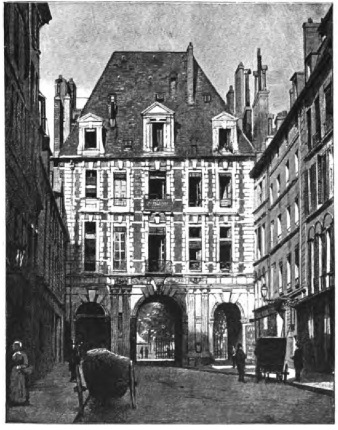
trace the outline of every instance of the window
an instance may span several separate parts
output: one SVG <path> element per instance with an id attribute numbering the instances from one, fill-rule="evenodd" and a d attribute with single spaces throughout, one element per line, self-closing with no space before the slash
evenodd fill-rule
<path id="1" fill-rule="evenodd" d="M 296 151 L 294 157 L 295 172 L 295 176 L 297 177 L 299 173 L 299 160 L 298 151 Z"/>
<path id="2" fill-rule="evenodd" d="M 271 221 L 270 226 L 270 247 L 272 248 L 274 245 L 274 221 Z"/>
<path id="3" fill-rule="evenodd" d="M 202 206 L 202 176 L 201 172 L 190 172 L 189 175 L 189 206 L 192 207 L 198 207 Z"/>
<path id="4" fill-rule="evenodd" d="M 283 291 L 283 264 L 281 261 L 279 264 L 278 279 L 279 293 L 282 293 Z"/>
<path id="5" fill-rule="evenodd" d="M 270 184 L 270 204 L 274 203 L 273 202 L 273 184 Z"/>
<path id="6" fill-rule="evenodd" d="M 273 284 L 274 288 L 274 293 L 277 293 L 276 288 L 277 282 L 276 284 L 275 279 L 276 265 L 274 262 L 270 267 L 270 283 L 271 287 Z"/>
<path id="7" fill-rule="evenodd" d="M 280 180 L 280 175 L 278 175 L 276 181 L 276 186 L 277 196 L 281 195 L 280 194 L 280 183 L 281 185 Z"/>
<path id="8" fill-rule="evenodd" d="M 85 222 L 85 232 L 84 255 L 84 271 L 96 271 L 96 222 Z"/>
<path id="9" fill-rule="evenodd" d="M 232 204 L 232 191 L 231 176 L 229 175 L 220 174 L 219 177 L 219 192 L 220 206 L 223 207 L 230 207 Z"/>
<path id="10" fill-rule="evenodd" d="M 291 230 L 291 209 L 292 208 L 288 207 L 286 213 L 287 230 L 289 233 Z"/>
<path id="11" fill-rule="evenodd" d="M 203 99 L 205 103 L 210 103 L 211 101 L 211 95 L 209 93 L 205 93 L 203 96 Z"/>
<path id="12" fill-rule="evenodd" d="M 298 226 L 299 224 L 299 208 L 298 197 L 295 201 L 294 208 L 294 215 L 295 225 Z"/>
<path id="13" fill-rule="evenodd" d="M 306 217 L 309 213 L 309 203 L 310 199 L 309 192 L 309 184 L 308 182 L 309 172 L 307 169 L 303 174 L 303 180 L 304 186 L 303 193 L 304 209 L 305 215 Z"/>
<path id="14" fill-rule="evenodd" d="M 317 167 L 315 162 L 310 168 L 310 188 L 311 206 L 311 210 L 313 211 L 317 209 Z"/>
<path id="15" fill-rule="evenodd" d="M 116 206 L 126 206 L 127 204 L 127 194 L 126 177 L 126 173 L 114 173 L 114 186 L 113 184 L 114 192 L 114 199 L 113 204 Z"/>
<path id="16" fill-rule="evenodd" d="M 257 196 L 257 205 L 261 204 L 263 200 L 263 182 L 261 181 L 258 185 L 256 190 Z"/>
<path id="17" fill-rule="evenodd" d="M 261 251 L 263 257 L 265 254 L 265 224 L 262 224 L 261 229 Z"/>
<path id="18" fill-rule="evenodd" d="M 96 198 L 97 196 L 97 171 L 95 170 L 86 170 L 86 197 L 89 198 Z"/>
<path id="19" fill-rule="evenodd" d="M 231 231 L 231 227 L 220 227 L 220 246 L 219 250 L 220 260 L 220 270 L 223 272 L 229 272 L 231 271 L 232 259 L 232 246 Z"/>
<path id="20" fill-rule="evenodd" d="M 322 277 L 323 273 L 322 254 L 322 237 L 320 232 L 316 232 L 314 240 L 314 289 L 316 293 L 322 289 Z"/>
<path id="21" fill-rule="evenodd" d="M 309 316 L 308 322 L 308 326 L 309 338 L 312 339 L 314 338 L 314 322 L 313 313 L 312 310 Z"/>
<path id="22" fill-rule="evenodd" d="M 319 97 L 317 97 L 315 101 L 315 125 L 316 131 L 313 141 L 314 139 L 314 145 L 318 143 L 320 143 L 319 142 L 321 138 L 321 125 L 320 108 Z"/>
<path id="23" fill-rule="evenodd" d="M 113 270 L 121 270 L 125 271 L 127 267 L 126 264 L 126 227 L 115 227 L 114 230 L 113 253 Z"/>
<path id="24" fill-rule="evenodd" d="M 311 149 L 312 147 L 312 114 L 311 109 L 312 108 L 308 109 L 306 114 L 307 118 L 307 140 L 308 148 Z"/>
<path id="25" fill-rule="evenodd" d="M 166 173 L 164 172 L 157 171 L 155 172 L 150 172 L 149 175 L 149 199 L 165 199 L 166 197 Z"/>
<path id="26" fill-rule="evenodd" d="M 289 290 L 292 286 L 291 285 L 291 254 L 288 254 L 287 257 L 286 274 L 287 289 Z"/>
<path id="27" fill-rule="evenodd" d="M 118 111 L 117 101 L 117 97 L 116 94 L 112 94 L 109 98 L 109 107 L 110 125 L 111 127 L 115 127 L 116 125 L 116 119 Z"/>
<path id="28" fill-rule="evenodd" d="M 220 128 L 219 131 L 219 144 L 218 148 L 221 150 L 224 149 L 228 151 L 232 151 L 231 133 L 231 129 L 226 129 Z"/>
<path id="29" fill-rule="evenodd" d="M 322 204 L 324 200 L 324 191 L 326 171 L 326 154 L 322 155 L 319 154 L 317 157 L 318 175 L 318 204 Z"/>
<path id="30" fill-rule="evenodd" d="M 201 270 L 202 266 L 202 231 L 201 227 L 189 227 L 189 270 Z"/>
<path id="31" fill-rule="evenodd" d="M 97 132 L 96 128 L 86 128 L 85 131 L 85 149 L 95 149 L 97 146 Z"/>
<path id="32" fill-rule="evenodd" d="M 288 185 L 289 181 L 289 161 L 287 161 L 285 167 L 285 175 L 286 185 Z"/>
<path id="33" fill-rule="evenodd" d="M 150 227 L 149 233 L 148 244 L 148 255 L 149 259 L 148 264 L 148 268 L 149 272 L 157 272 L 162 273 L 166 271 L 166 245 L 165 228 L 161 227 Z"/>
<path id="34" fill-rule="evenodd" d="M 278 240 L 280 240 L 282 236 L 281 218 L 281 215 L 278 215 L 277 220 L 277 234 Z"/>
<path id="35" fill-rule="evenodd" d="M 333 99 L 332 88 L 332 84 L 329 84 L 327 88 L 325 90 L 325 132 L 327 132 L 331 130 L 333 125 Z"/>
<path id="36" fill-rule="evenodd" d="M 176 96 L 177 86 L 177 76 L 176 72 L 172 72 L 170 76 L 170 93 L 171 97 L 175 97 Z"/>
<path id="37" fill-rule="evenodd" d="M 294 274 L 295 278 L 295 288 L 298 288 L 299 286 L 299 248 L 298 245 L 295 249 L 294 253 L 295 263 L 295 270 Z"/>
<path id="38" fill-rule="evenodd" d="M 162 151 L 163 149 L 163 132 L 164 124 L 162 123 L 153 123 L 152 126 L 152 150 L 156 152 L 157 151 Z"/>
<path id="39" fill-rule="evenodd" d="M 308 275 L 308 282 L 309 294 L 312 294 L 314 291 L 314 242 L 313 238 L 310 237 L 308 241 L 308 259 L 307 263 Z"/>

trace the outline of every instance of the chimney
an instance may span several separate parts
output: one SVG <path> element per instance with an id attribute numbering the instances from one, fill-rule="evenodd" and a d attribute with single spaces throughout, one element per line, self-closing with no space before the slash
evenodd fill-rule
<path id="1" fill-rule="evenodd" d="M 273 119 L 274 115 L 273 114 L 269 114 L 268 117 L 268 136 L 272 136 L 273 134 Z"/>
<path id="2" fill-rule="evenodd" d="M 64 99 L 68 92 L 68 88 L 67 81 L 60 75 L 55 81 L 55 86 L 54 109 L 54 155 L 58 156 L 63 144 L 64 140 L 64 124 L 63 126 L 64 118 Z"/>
<path id="3" fill-rule="evenodd" d="M 229 88 L 229 90 L 226 96 L 228 108 L 231 114 L 234 115 L 234 90 L 232 84 Z"/>
<path id="4" fill-rule="evenodd" d="M 240 118 L 242 114 L 243 114 L 245 101 L 244 100 L 244 66 L 242 62 L 238 65 L 236 72 L 235 73 L 235 104 L 236 102 L 235 111 L 235 115 Z"/>
<path id="5" fill-rule="evenodd" d="M 72 113 L 71 98 L 69 94 L 67 94 L 64 99 L 63 110 L 64 115 L 63 118 L 64 119 L 63 124 L 63 139 L 65 142 L 70 132 L 71 127 Z"/>
<path id="6" fill-rule="evenodd" d="M 320 24 L 318 23 L 313 23 L 313 19 L 309 18 L 307 23 L 303 23 L 303 43 L 304 59 L 304 63 L 306 75 L 306 80 L 308 80 L 315 66 L 316 61 L 317 57 L 317 51 L 321 43 L 321 37 L 318 31 Z"/>
<path id="7" fill-rule="evenodd" d="M 246 69 L 245 71 L 244 69 L 245 79 L 245 105 L 246 107 L 250 107 L 250 84 L 249 78 L 251 73 L 251 69 Z"/>
<path id="8" fill-rule="evenodd" d="M 70 78 L 68 82 L 68 91 L 70 96 L 71 102 L 71 106 L 74 111 L 76 108 L 76 92 L 77 88 L 75 82 L 74 84 L 73 78 Z"/>
<path id="9" fill-rule="evenodd" d="M 191 42 L 190 41 L 187 51 L 187 86 L 188 104 L 193 106 L 194 102 L 194 63 L 193 50 L 193 46 Z"/>

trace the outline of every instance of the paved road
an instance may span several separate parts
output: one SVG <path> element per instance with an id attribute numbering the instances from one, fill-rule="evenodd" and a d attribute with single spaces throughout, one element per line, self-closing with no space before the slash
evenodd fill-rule
<path id="1" fill-rule="evenodd" d="M 109 405 L 104 407 L 91 400 L 87 404 L 81 423 L 115 423 L 138 424 L 146 423 L 157 424 L 196 424 L 277 423 L 289 424 L 308 423 L 334 423 L 334 400 L 328 396 L 298 389 L 294 387 L 273 382 L 256 384 L 252 378 L 247 378 L 247 384 L 238 383 L 236 376 L 230 375 L 216 374 L 183 369 L 170 368 L 136 367 L 136 376 L 138 381 L 137 394 L 137 400 L 138 406 L 136 410 L 131 409 L 129 391 L 120 399 L 111 401 Z"/>

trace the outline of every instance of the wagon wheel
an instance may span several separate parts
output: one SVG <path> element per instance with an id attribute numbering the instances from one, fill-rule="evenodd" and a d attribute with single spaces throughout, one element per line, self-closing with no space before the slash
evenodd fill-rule
<path id="1" fill-rule="evenodd" d="M 133 362 L 131 359 L 129 366 L 129 384 L 130 392 L 132 407 L 134 409 L 136 409 L 136 391 L 135 384 L 136 386 L 135 379 L 135 371 Z"/>
<path id="2" fill-rule="evenodd" d="M 79 369 L 79 365 L 76 365 L 76 386 L 74 389 L 74 391 L 76 391 L 78 395 L 79 407 L 80 411 L 82 411 L 83 407 L 83 388 L 82 384 L 80 371 Z"/>
<path id="3" fill-rule="evenodd" d="M 285 384 L 287 380 L 288 370 L 288 365 L 286 362 L 283 374 L 283 381 Z"/>

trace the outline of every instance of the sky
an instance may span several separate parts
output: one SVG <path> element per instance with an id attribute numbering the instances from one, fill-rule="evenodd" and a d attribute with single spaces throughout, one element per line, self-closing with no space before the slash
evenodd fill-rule
<path id="1" fill-rule="evenodd" d="M 193 45 L 195 58 L 224 100 L 230 85 L 234 85 L 234 73 L 240 62 L 253 71 L 257 69 L 257 48 L 261 49 L 263 64 L 268 66 L 267 85 L 270 92 L 270 111 L 275 114 L 289 108 L 289 99 L 290 79 L 294 72 L 303 70 L 303 35 L 302 24 L 310 18 L 315 22 L 319 22 L 329 9 L 330 3 L 319 2 L 275 3 L 234 2 L 164 1 L 159 2 L 145 1 L 125 2 L 121 1 L 97 2 L 54 2 L 50 1 L 49 5 L 52 16 L 50 23 L 42 27 L 40 34 L 41 61 L 40 66 L 40 90 L 47 98 L 47 114 L 52 149 L 53 147 L 53 111 L 54 81 L 61 73 L 67 80 L 72 77 L 77 86 L 78 107 L 82 107 L 86 101 L 114 51 L 185 51 L 191 41 Z M 250 84 L 252 91 L 254 84 L 252 77 Z"/>

